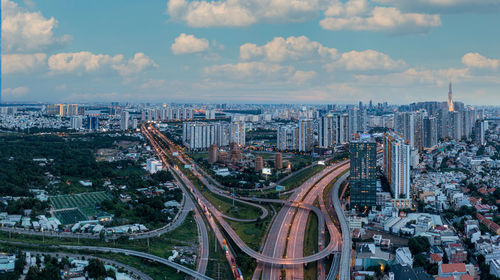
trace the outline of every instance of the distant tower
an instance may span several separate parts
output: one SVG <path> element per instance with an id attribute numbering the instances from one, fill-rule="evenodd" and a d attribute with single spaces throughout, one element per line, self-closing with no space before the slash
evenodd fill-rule
<path id="1" fill-rule="evenodd" d="M 278 169 L 282 169 L 283 165 L 282 156 L 282 154 L 278 152 L 279 153 L 275 153 L 275 168 Z"/>
<path id="2" fill-rule="evenodd" d="M 454 106 L 452 94 L 452 84 L 450 81 L 449 86 L 448 100 L 448 104 L 449 112 L 455 111 L 454 110 Z"/>
<path id="3" fill-rule="evenodd" d="M 262 171 L 263 167 L 263 158 L 261 156 L 257 156 L 255 159 L 255 165 L 254 163 L 255 171 L 255 172 L 259 172 Z"/>

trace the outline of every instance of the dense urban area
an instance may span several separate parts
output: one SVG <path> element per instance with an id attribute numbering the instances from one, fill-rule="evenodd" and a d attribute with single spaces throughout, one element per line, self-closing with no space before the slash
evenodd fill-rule
<path id="1" fill-rule="evenodd" d="M 0 279 L 274 279 L 441 280 L 500 279 L 500 213 L 500 108 L 493 106 L 471 106 L 454 100 L 450 83 L 446 102 L 421 102 L 404 105 L 371 102 L 352 105 L 158 104 L 104 103 L 98 104 L 1 104 L 0 109 Z"/>

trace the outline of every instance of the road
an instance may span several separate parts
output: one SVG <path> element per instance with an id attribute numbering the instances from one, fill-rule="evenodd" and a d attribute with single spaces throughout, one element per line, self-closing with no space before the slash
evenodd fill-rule
<path id="1" fill-rule="evenodd" d="M 198 259 L 197 268 L 197 272 L 204 275 L 206 271 L 208 265 L 209 253 L 209 244 L 208 231 L 205 223 L 193 200 L 192 199 L 190 194 L 185 188 L 179 178 L 174 176 L 175 180 L 182 191 L 185 202 L 185 206 L 186 212 L 192 210 L 195 212 L 194 217 L 197 225 L 199 242 Z M 143 133 L 145 137 L 147 137 L 157 154 L 167 168 L 172 169 L 168 163 L 164 149 L 154 140 L 151 134 L 147 129 L 143 129 Z"/>
<path id="2" fill-rule="evenodd" d="M 209 280 L 213 280 L 211 278 L 177 263 L 168 260 L 154 255 L 142 252 L 124 249 L 108 247 L 83 246 L 65 245 L 49 245 L 51 246 L 30 243 L 9 241 L 1 240 L 0 243 L 4 243 L 22 246 L 39 247 L 46 247 L 54 249 L 58 249 L 82 250 L 98 252 L 110 253 L 123 254 L 129 256 L 133 256 L 142 258 L 160 263 L 171 267 L 177 270 L 195 278 L 196 279 Z"/>
<path id="3" fill-rule="evenodd" d="M 180 187 L 186 192 L 185 195 L 190 198 L 190 194 L 185 191 L 184 185 L 189 188 L 203 212 L 209 224 L 212 229 L 221 248 L 224 248 L 226 260 L 231 268 L 234 275 L 237 276 L 237 267 L 235 262 L 235 258 L 232 251 L 229 248 L 224 236 L 217 225 L 213 217 L 207 209 L 206 204 L 202 203 L 197 194 L 198 193 L 193 192 L 195 189 L 192 183 L 180 170 L 177 166 L 171 166 L 168 161 L 169 153 L 172 149 L 167 149 L 161 141 L 162 137 L 157 134 L 160 132 L 153 127 L 144 125 L 140 128 L 143 134 L 151 144 L 155 150 L 158 156 L 162 161 L 164 165 L 164 168 L 168 169 L 174 176 Z M 205 246 L 201 246 L 200 253 L 202 261 L 205 266 L 204 270 L 199 269 L 198 272 L 205 274 L 208 261 L 209 248 L 208 247 L 208 233 L 205 231 L 203 239 L 201 240 L 202 244 L 206 244 Z M 195 207 L 196 215 L 201 221 L 197 219 L 197 223 L 204 223 L 198 211 Z M 201 266 L 200 261 L 197 266 Z"/>
<path id="4" fill-rule="evenodd" d="M 327 226 L 333 228 L 329 232 L 334 232 L 334 236 L 332 240 L 335 240 L 336 250 L 338 250 L 338 244 L 341 239 L 336 228 L 326 210 L 323 199 L 323 192 L 327 185 L 349 168 L 349 165 L 344 164 L 335 168 L 333 172 L 330 173 L 323 178 L 316 184 L 312 188 L 307 194 L 303 200 L 304 203 L 313 204 L 316 199 L 318 199 L 319 206 L 324 210 L 317 215 L 321 217 L 325 216 L 327 221 Z M 299 257 L 303 255 L 304 247 L 304 240 L 306 233 L 307 222 L 309 215 L 309 211 L 304 209 L 299 209 L 293 221 L 291 230 L 289 236 L 290 242 L 288 242 L 287 251 L 287 256 L 292 257 Z M 289 279 L 304 279 L 304 272 L 302 264 L 287 269 L 286 278 Z M 325 233 L 324 227 L 320 229 L 319 235 L 324 237 Z M 320 274 L 324 276 L 324 270 L 320 263 Z M 322 246 L 317 249 L 321 250 Z M 326 212 L 324 216 L 323 211 Z"/>
<path id="5" fill-rule="evenodd" d="M 92 256 L 93 255 L 74 254 L 62 252 L 58 252 L 56 253 L 52 252 L 38 251 L 23 250 L 23 252 L 30 252 L 31 256 L 38 255 L 49 255 L 56 258 L 65 257 L 76 259 L 98 259 L 106 265 L 111 265 L 117 268 L 125 270 L 130 275 L 135 279 L 146 280 L 153 280 L 152 278 L 141 271 L 135 268 L 125 264 L 118 262 L 114 260 L 98 257 Z"/>
<path id="6" fill-rule="evenodd" d="M 284 254 L 287 241 L 287 237 L 293 220 L 295 209 L 290 207 L 284 206 L 278 213 L 269 230 L 268 236 L 264 244 L 262 254 L 276 258 L 282 258 Z M 289 199 L 289 201 L 293 201 L 298 202 L 302 201 L 307 192 L 322 178 L 335 170 L 340 166 L 344 165 L 347 162 L 342 162 L 328 167 L 310 178 L 300 186 L 294 190 Z M 279 279 L 282 266 L 259 263 L 257 268 L 253 275 L 253 279 L 259 279 L 262 272 L 262 279 Z M 329 228 L 331 238 L 328 246 L 319 252 L 328 252 L 332 253 L 335 249 L 334 230 L 334 226 Z M 294 257 L 286 256 L 290 259 L 312 259 L 311 256 L 306 257 Z M 322 254 L 323 258 L 331 254 Z M 298 234 L 292 237 L 298 238 Z M 322 258 L 314 258 L 314 260 L 318 260 Z M 313 256 L 318 255 L 319 253 L 312 255 Z M 295 256 L 295 252 L 292 254 Z M 299 256 L 300 254 L 296 251 Z"/>
<path id="7" fill-rule="evenodd" d="M 339 191 L 341 184 L 349 175 L 347 172 L 341 179 L 336 182 L 333 189 L 332 196 L 333 205 L 335 209 L 339 222 L 341 226 L 341 231 L 343 235 L 343 244 L 341 254 L 340 263 L 339 280 L 349 280 L 350 278 L 351 251 L 352 247 L 352 242 L 348 226 L 341 203 L 339 197 Z"/>
<path id="8" fill-rule="evenodd" d="M 194 185 L 183 173 L 183 172 L 174 166 L 172 169 L 181 179 L 190 190 L 194 196 L 198 201 L 199 204 L 206 208 L 224 229 L 236 245 L 245 253 L 251 257 L 266 263 L 279 264 L 286 264 L 290 265 L 295 264 L 299 264 L 317 261 L 330 255 L 335 251 L 335 242 L 330 242 L 328 246 L 319 252 L 311 256 L 295 258 L 283 258 L 282 256 L 276 257 L 268 256 L 255 251 L 246 245 L 231 227 L 225 220 L 221 212 L 216 208 L 201 194 L 197 190 Z M 151 130 L 158 130 L 151 125 L 147 128 L 143 125 L 143 131 L 146 131 L 146 135 Z M 166 154 L 168 149 L 163 148 L 160 154 Z M 312 176 L 316 180 L 320 179 L 319 175 Z M 305 193 L 305 192 L 301 193 L 302 197 Z M 330 235 L 333 236 L 333 231 Z"/>

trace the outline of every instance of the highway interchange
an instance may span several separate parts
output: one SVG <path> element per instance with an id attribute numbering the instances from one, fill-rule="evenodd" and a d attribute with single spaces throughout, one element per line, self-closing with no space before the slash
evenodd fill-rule
<path id="1" fill-rule="evenodd" d="M 171 168 L 190 190 L 201 207 L 208 210 L 209 216 L 215 219 L 240 250 L 259 261 L 259 266 L 254 275 L 254 279 L 261 277 L 260 272 L 262 273 L 262 279 L 279 279 L 281 275 L 281 268 L 287 266 L 287 279 L 301 278 L 303 264 L 324 259 L 341 248 L 341 235 L 334 224 L 329 215 L 325 220 L 330 236 L 330 240 L 327 246 L 321 249 L 318 253 L 308 256 L 303 256 L 303 246 L 305 225 L 311 208 L 305 207 L 295 207 L 302 203 L 306 205 L 312 205 L 318 196 L 322 196 L 326 186 L 349 168 L 348 162 L 341 162 L 328 167 L 320 173 L 316 174 L 295 190 L 288 200 L 289 201 L 276 216 L 267 236 L 262 252 L 258 252 L 247 246 L 224 219 L 231 218 L 222 213 L 214 206 L 198 191 L 194 185 L 179 168 Z M 175 152 L 180 162 L 192 165 L 192 171 L 211 192 L 231 198 L 228 192 L 209 182 L 198 170 L 193 162 L 182 157 L 180 151 L 173 149 L 174 145 L 159 132 L 152 124 L 142 129 L 153 133 L 157 137 L 151 137 L 153 141 L 164 142 L 162 153 L 166 155 L 168 150 L 170 156 Z M 322 198 L 319 202 L 323 204 L 323 211 L 327 211 Z M 259 198 L 251 200 L 259 202 Z M 298 214 L 293 220 L 296 210 Z M 286 242 L 291 238 L 294 242 Z M 262 215 L 267 215 L 264 210 Z M 290 226 L 292 230 L 288 234 Z M 287 253 L 284 257 L 286 247 Z M 215 181 L 210 177 L 210 181 Z M 326 276 L 326 272 L 321 274 Z"/>
<path id="2" fill-rule="evenodd" d="M 130 239 L 152 238 L 173 230 L 182 224 L 190 211 L 193 211 L 198 231 L 199 249 L 195 271 L 184 266 L 147 253 L 109 247 L 76 246 L 60 245 L 59 248 L 119 253 L 143 258 L 172 267 L 197 279 L 212 279 L 206 275 L 209 258 L 209 241 L 207 224 L 213 232 L 220 246 L 224 248 L 227 261 L 236 279 L 242 279 L 235 259 L 235 254 L 228 243 L 227 237 L 244 253 L 258 261 L 252 279 L 282 279 L 282 270 L 286 271 L 286 279 L 304 279 L 304 264 L 317 262 L 318 270 L 318 279 L 334 279 L 339 273 L 339 279 L 346 280 L 350 278 L 350 239 L 349 232 L 338 196 L 341 184 L 349 175 L 342 175 L 349 170 L 349 162 L 345 161 L 334 163 L 311 177 L 298 187 L 287 192 L 291 195 L 285 200 L 234 196 L 188 157 L 156 128 L 152 123 L 146 123 L 141 126 L 141 131 L 163 163 L 165 168 L 171 172 L 184 194 L 184 204 L 175 221 L 159 229 L 140 234 L 130 235 Z M 259 251 L 250 248 L 238 235 L 226 220 L 241 222 L 253 222 L 258 219 L 242 219 L 230 216 L 220 211 L 201 193 L 186 172 L 191 172 L 205 188 L 217 196 L 224 197 L 259 209 L 261 213 L 259 219 L 264 219 L 270 214 L 267 208 L 260 204 L 272 203 L 281 204 L 281 209 L 274 217 Z M 318 252 L 304 257 L 304 241 L 307 222 L 311 212 L 318 218 Z M 97 238 L 90 234 L 79 234 L 41 233 L 45 236 L 58 237 Z M 325 189 L 334 181 L 332 196 L 333 205 L 326 205 L 323 198 Z M 330 271 L 326 271 L 326 258 L 333 258 Z M 183 171 L 180 164 L 192 166 L 189 171 Z M 16 232 L 24 234 L 41 234 L 34 231 Z M 334 212 L 338 218 L 339 225 L 331 218 Z M 325 240 L 327 230 L 331 240 Z M 34 244 L 20 243 L 20 244 L 38 246 Z"/>

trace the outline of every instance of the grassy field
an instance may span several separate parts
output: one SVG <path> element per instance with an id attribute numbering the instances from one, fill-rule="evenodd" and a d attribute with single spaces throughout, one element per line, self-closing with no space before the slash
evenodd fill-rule
<path id="1" fill-rule="evenodd" d="M 287 191 L 295 188 L 301 185 L 305 182 L 311 177 L 323 170 L 327 166 L 321 165 L 316 165 L 314 166 L 306 169 L 300 172 L 289 178 L 282 183 L 283 186 L 285 186 Z"/>
<path id="2" fill-rule="evenodd" d="M 49 201 L 54 208 L 55 209 L 78 208 L 87 216 L 94 216 L 96 213 L 96 205 L 100 204 L 103 201 L 112 197 L 103 191 L 101 192 L 94 192 L 77 194 L 69 195 L 63 195 L 53 196 L 49 197 Z"/>
<path id="3" fill-rule="evenodd" d="M 80 221 L 84 221 L 88 219 L 88 217 L 81 212 L 77 207 L 76 209 L 62 210 L 54 212 L 56 217 L 63 225 L 74 224 Z"/>
<path id="4" fill-rule="evenodd" d="M 228 198 L 217 195 L 213 193 L 206 187 L 203 184 L 197 177 L 193 175 L 191 171 L 187 169 L 184 169 L 181 165 L 177 165 L 195 186 L 203 195 L 212 204 L 220 211 L 225 214 L 232 217 L 242 219 L 254 219 L 258 218 L 261 214 L 260 209 L 235 201 L 233 208 L 232 200 Z"/>
<path id="5" fill-rule="evenodd" d="M 223 250 L 216 239 L 214 233 L 211 229 L 209 232 L 209 257 L 210 261 L 208 262 L 206 275 L 215 279 L 229 279 L 233 278 L 232 272 Z M 213 244 L 217 241 L 217 245 Z"/>
<path id="6" fill-rule="evenodd" d="M 238 235 L 249 247 L 255 250 L 259 250 L 266 230 L 268 226 L 270 221 L 270 216 L 263 220 L 258 222 L 249 223 L 245 223 L 227 220 L 230 225 Z"/>
<path id="7" fill-rule="evenodd" d="M 318 252 L 318 219 L 315 214 L 311 212 L 309 215 L 308 220 L 306 225 L 306 229 L 304 243 L 304 256 L 308 256 Z M 317 262 L 313 262 L 308 264 L 304 269 L 304 279 L 312 280 L 313 279 L 317 279 Z"/>

